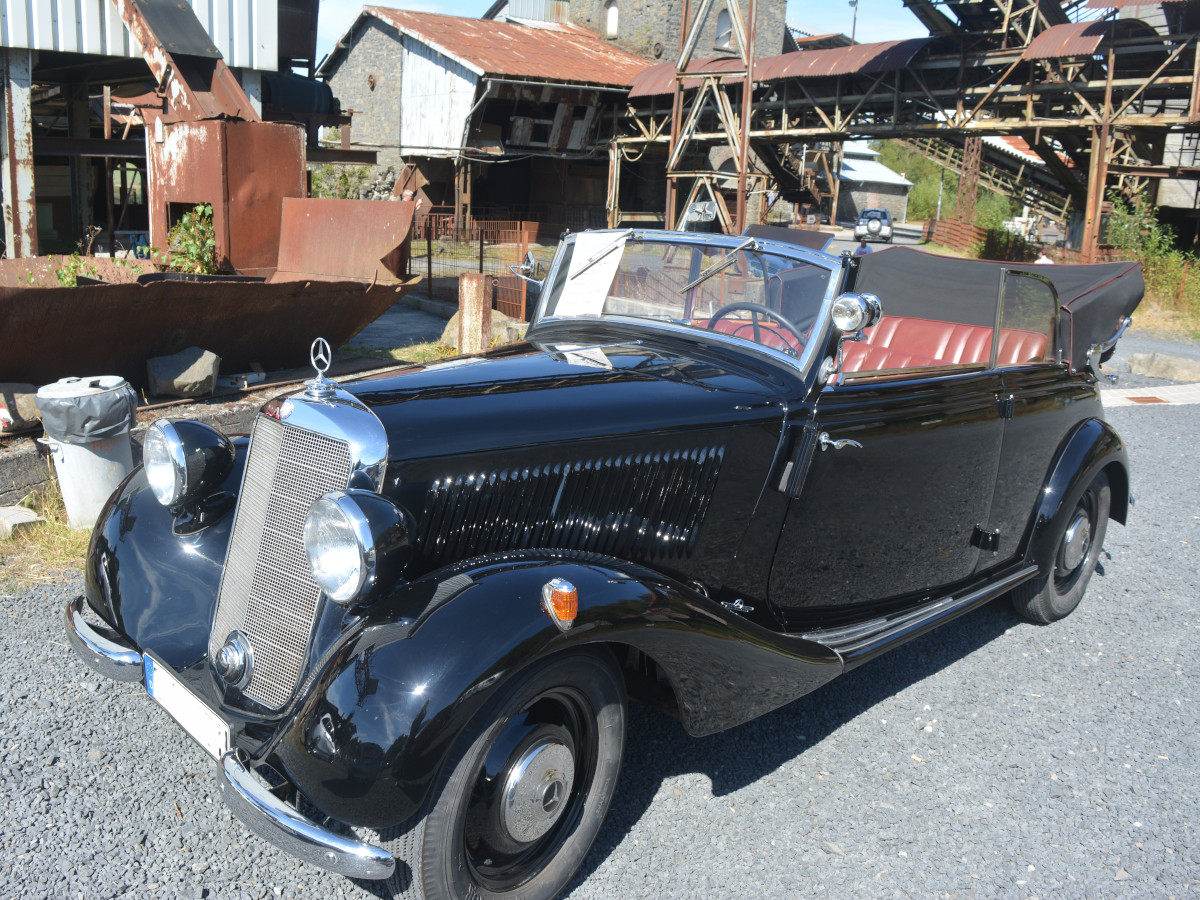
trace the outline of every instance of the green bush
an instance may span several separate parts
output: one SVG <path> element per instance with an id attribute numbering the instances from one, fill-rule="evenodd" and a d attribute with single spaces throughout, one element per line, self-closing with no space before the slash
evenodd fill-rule
<path id="1" fill-rule="evenodd" d="M 211 204 L 203 203 L 186 212 L 168 233 L 168 244 L 170 255 L 168 267 L 176 271 L 197 274 L 214 274 L 218 273 L 215 236 L 213 224 L 213 212 Z"/>
<path id="2" fill-rule="evenodd" d="M 1195 333 L 1200 332 L 1200 267 L 1194 254 L 1176 249 L 1174 231 L 1156 219 L 1157 210 L 1141 197 L 1127 200 L 1114 191 L 1108 196 L 1112 203 L 1112 212 L 1108 223 L 1107 240 L 1124 256 L 1141 262 L 1146 286 L 1146 298 L 1163 308 L 1176 310 L 1181 314 L 1183 327 Z"/>

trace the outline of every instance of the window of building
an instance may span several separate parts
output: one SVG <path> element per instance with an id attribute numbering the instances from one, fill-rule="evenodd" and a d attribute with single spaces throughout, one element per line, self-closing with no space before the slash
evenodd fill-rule
<path id="1" fill-rule="evenodd" d="M 716 34 L 714 42 L 714 49 L 727 50 L 732 49 L 732 25 L 730 13 L 727 9 L 723 9 L 718 12 L 716 23 Z"/>
<path id="2" fill-rule="evenodd" d="M 619 13 L 617 0 L 608 0 L 605 5 L 605 16 L 606 36 L 612 38 L 616 37 L 618 33 L 618 23 Z"/>

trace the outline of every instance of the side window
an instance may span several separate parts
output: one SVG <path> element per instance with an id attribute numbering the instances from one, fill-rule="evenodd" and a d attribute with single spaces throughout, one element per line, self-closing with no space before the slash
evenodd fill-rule
<path id="1" fill-rule="evenodd" d="M 610 38 L 614 38 L 618 36 L 619 17 L 619 10 L 617 0 L 607 0 L 605 7 L 605 24 L 606 36 Z"/>
<path id="2" fill-rule="evenodd" d="M 1005 276 L 996 364 L 1002 366 L 1054 362 L 1053 338 L 1057 312 L 1057 298 L 1052 286 L 1039 276 L 1024 272 L 1008 271 Z"/>

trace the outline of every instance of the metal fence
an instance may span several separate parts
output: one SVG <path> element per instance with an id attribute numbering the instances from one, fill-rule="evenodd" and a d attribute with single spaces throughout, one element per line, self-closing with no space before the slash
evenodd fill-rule
<path id="1" fill-rule="evenodd" d="M 425 275 L 428 294 L 432 299 L 435 279 L 457 279 L 462 273 L 473 272 L 494 275 L 493 287 L 494 307 L 508 316 L 523 321 L 527 318 L 525 282 L 511 273 L 509 266 L 521 263 L 537 233 L 537 223 L 508 220 L 472 220 L 462 227 L 455 227 L 454 216 L 432 211 L 417 220 L 409 265 L 409 275 Z"/>

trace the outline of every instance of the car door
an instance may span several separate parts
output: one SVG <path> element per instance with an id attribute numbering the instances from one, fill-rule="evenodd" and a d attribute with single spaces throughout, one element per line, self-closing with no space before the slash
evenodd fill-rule
<path id="1" fill-rule="evenodd" d="M 979 562 L 979 570 L 1010 562 L 1020 549 L 1038 495 L 1042 488 L 1056 450 L 1073 425 L 1096 410 L 1086 401 L 1095 401 L 1095 386 L 1086 376 L 1069 376 L 1054 344 L 1058 299 L 1050 282 L 1036 273 L 1005 270 L 997 364 L 1003 380 L 1001 407 L 1005 419 L 1002 446 L 988 529 L 995 537 L 995 552 L 986 554 Z"/>
<path id="2" fill-rule="evenodd" d="M 1003 428 L 997 401 L 1002 379 L 994 369 L 958 367 L 905 379 L 892 376 L 824 386 L 804 427 L 812 446 L 807 474 L 789 506 L 772 567 L 770 598 L 791 630 L 864 616 L 878 609 L 907 605 L 941 595 L 944 588 L 971 576 L 979 559 L 978 532 L 989 517 Z M 837 448 L 836 441 L 855 441 Z"/>

